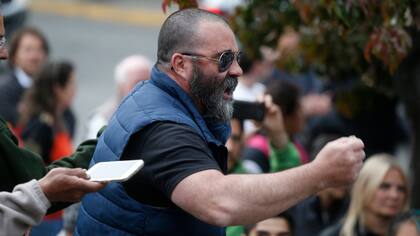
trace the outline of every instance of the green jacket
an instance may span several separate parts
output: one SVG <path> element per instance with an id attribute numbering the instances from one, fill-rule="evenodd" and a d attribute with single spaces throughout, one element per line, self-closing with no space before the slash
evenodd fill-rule
<path id="1" fill-rule="evenodd" d="M 18 147 L 18 141 L 8 127 L 6 122 L 0 117 L 0 191 L 6 191 L 11 192 L 16 185 L 35 179 L 40 179 L 50 170 L 57 167 L 78 168 L 83 168 L 87 170 L 98 140 L 88 140 L 79 145 L 73 155 L 54 162 L 50 166 L 45 166 L 42 159 L 39 155 L 32 152 L 26 149 Z M 102 128 L 98 135 L 102 132 L 104 128 Z"/>
<path id="2" fill-rule="evenodd" d="M 275 148 L 270 141 L 270 173 L 282 171 L 288 169 L 301 165 L 300 157 L 299 152 L 296 147 L 293 143 L 289 141 L 289 142 L 284 148 L 280 149 Z"/>
<path id="3" fill-rule="evenodd" d="M 48 172 L 44 166 L 42 158 L 26 149 L 18 147 L 18 140 L 12 133 L 7 126 L 6 122 L 0 117 L 0 191 L 6 191 L 11 192 L 15 186 L 21 183 L 27 182 L 33 179 L 38 179 L 44 176 Z"/>

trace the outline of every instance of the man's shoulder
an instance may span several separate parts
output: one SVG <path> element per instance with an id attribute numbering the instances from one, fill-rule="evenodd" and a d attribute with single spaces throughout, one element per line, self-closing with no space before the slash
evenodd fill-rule
<path id="1" fill-rule="evenodd" d="M 188 125 L 183 123 L 179 123 L 171 121 L 156 121 L 158 122 L 154 122 L 145 127 L 146 129 L 149 128 L 149 129 L 151 128 L 159 130 L 166 131 L 166 129 L 177 130 L 183 130 L 190 131 L 194 131 L 194 129 L 192 127 Z"/>
<path id="2" fill-rule="evenodd" d="M 14 101 L 20 97 L 23 93 L 24 92 L 24 88 L 22 87 L 14 76 L 10 74 L 8 74 L 0 76 L 0 96 L 3 100 L 5 99 L 9 101 L 9 100 L 13 100 Z"/>
<path id="3" fill-rule="evenodd" d="M 7 87 L 19 87 L 19 84 L 15 77 L 12 73 L 5 73 L 0 75 L 0 88 Z"/>
<path id="4" fill-rule="evenodd" d="M 23 93 L 24 92 L 22 88 L 16 87 L 14 85 L 10 85 L 5 83 L 6 84 L 1 85 L 0 83 L 0 114 L 2 118 L 11 123 L 15 124 L 16 120 L 17 120 L 17 107 Z"/>
<path id="5" fill-rule="evenodd" d="M 150 126 L 150 123 L 154 123 L 160 121 L 166 122 L 165 121 L 177 123 L 183 123 L 191 126 L 192 127 L 196 126 L 196 125 L 188 110 L 183 106 L 182 102 L 176 97 L 174 97 L 156 86 L 151 84 L 151 86 L 142 90 L 146 85 L 132 91 L 120 104 L 115 112 L 113 117 L 110 122 L 111 127 L 113 122 L 117 122 L 126 127 L 133 123 L 139 123 L 143 128 L 143 125 Z"/>
<path id="6" fill-rule="evenodd" d="M 158 121 L 150 124 L 146 126 L 135 134 L 141 137 L 161 137 L 165 140 L 169 140 L 179 138 L 180 136 L 184 137 L 193 138 L 197 138 L 193 136 L 200 137 L 196 130 L 190 126 L 185 124 L 168 121 Z"/>
<path id="7" fill-rule="evenodd" d="M 0 114 L 0 130 L 2 130 L 8 127 L 6 122 L 2 116 Z"/>
<path id="8" fill-rule="evenodd" d="M 135 133 L 131 136 L 127 146 L 130 149 L 134 149 L 146 151 L 147 150 L 155 150 L 159 149 L 170 150 L 174 150 L 191 147 L 196 148 L 207 149 L 207 144 L 206 143 L 197 132 L 197 131 L 187 125 L 164 121 L 159 121 L 150 124 Z"/>

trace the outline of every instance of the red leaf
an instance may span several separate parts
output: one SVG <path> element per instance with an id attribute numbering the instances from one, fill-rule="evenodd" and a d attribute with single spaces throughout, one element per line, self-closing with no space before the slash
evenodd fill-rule
<path id="1" fill-rule="evenodd" d="M 162 5 L 162 10 L 166 15 L 166 11 L 169 6 L 170 6 L 170 1 L 172 0 L 163 0 L 161 7 Z"/>

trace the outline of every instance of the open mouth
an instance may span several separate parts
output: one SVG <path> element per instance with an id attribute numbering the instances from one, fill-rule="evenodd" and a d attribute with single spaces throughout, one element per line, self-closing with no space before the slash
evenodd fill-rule
<path id="1" fill-rule="evenodd" d="M 229 94 L 233 94 L 234 89 L 230 87 L 229 87 L 225 89 L 224 93 Z"/>
<path id="2" fill-rule="evenodd" d="M 233 100 L 233 94 L 234 88 L 230 87 L 229 87 L 225 89 L 224 92 L 224 99 L 227 100 Z"/>
<path id="3" fill-rule="evenodd" d="M 224 91 L 224 99 L 227 100 L 232 100 L 233 98 L 233 93 L 238 83 L 237 78 L 231 77 L 229 79 L 228 77 L 226 81 L 225 82 L 225 87 L 226 87 Z"/>

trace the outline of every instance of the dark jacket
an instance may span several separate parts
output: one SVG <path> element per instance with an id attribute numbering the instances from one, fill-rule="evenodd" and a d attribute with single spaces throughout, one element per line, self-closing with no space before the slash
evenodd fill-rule
<path id="1" fill-rule="evenodd" d="M 18 148 L 18 141 L 7 126 L 6 122 L 0 117 L 0 191 L 6 191 L 11 192 L 15 185 L 26 182 L 32 179 L 38 179 L 45 175 L 47 171 L 44 165 L 42 158 L 36 154 L 22 148 Z"/>
<path id="2" fill-rule="evenodd" d="M 0 84 L 0 116 L 8 122 L 15 126 L 18 120 L 18 113 L 17 108 L 20 101 L 25 90 L 19 83 L 13 72 L 6 74 L 6 77 L 2 78 Z"/>
<path id="3" fill-rule="evenodd" d="M 341 201 L 337 201 L 332 204 L 328 209 L 322 209 L 320 198 L 317 196 L 311 196 L 298 204 L 289 210 L 291 214 L 294 221 L 294 235 L 298 236 L 317 235 L 325 229 L 339 222 L 344 216 L 347 210 L 349 204 L 349 200 L 347 197 Z"/>
<path id="4" fill-rule="evenodd" d="M 331 226 L 320 233 L 319 236 L 339 236 L 343 226 L 342 223 L 338 223 L 332 226 Z M 357 236 L 381 236 L 379 235 L 374 233 L 365 228 L 364 225 L 363 225 L 358 222 L 357 222 L 354 228 L 354 235 Z"/>

